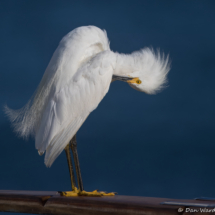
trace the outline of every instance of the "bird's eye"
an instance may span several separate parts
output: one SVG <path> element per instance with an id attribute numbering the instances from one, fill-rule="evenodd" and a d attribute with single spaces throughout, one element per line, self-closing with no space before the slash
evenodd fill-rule
<path id="1" fill-rule="evenodd" d="M 142 83 L 141 80 L 137 79 L 139 80 L 136 80 L 136 84 L 141 84 Z"/>

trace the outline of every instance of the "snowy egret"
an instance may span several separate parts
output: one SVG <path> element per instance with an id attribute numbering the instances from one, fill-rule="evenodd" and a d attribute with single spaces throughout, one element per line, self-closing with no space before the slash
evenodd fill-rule
<path id="1" fill-rule="evenodd" d="M 156 53 L 151 49 L 147 48 L 128 54 L 121 54 L 112 52 L 109 47 L 109 43 L 106 32 L 94 26 L 86 26 L 77 28 L 64 36 L 53 55 L 40 83 L 35 93 L 27 104 L 22 108 L 18 110 L 12 110 L 5 106 L 5 110 L 9 117 L 13 125 L 16 132 L 23 137 L 28 137 L 31 133 L 35 138 L 35 146 L 41 156 L 45 151 L 45 166 L 50 167 L 59 154 L 65 149 L 69 168 L 72 187 L 72 191 L 68 192 L 63 192 L 63 195 L 71 196 L 84 195 L 94 196 L 111 195 L 115 193 L 107 193 L 95 191 L 91 192 L 84 192 L 80 169 L 77 151 L 76 133 L 88 116 L 98 105 L 108 91 L 112 81 L 118 80 L 126 82 L 134 89 L 150 94 L 154 94 L 162 88 L 166 82 L 166 76 L 170 69 L 168 58 L 158 52 Z M 77 175 L 78 188 L 76 188 L 74 176 L 74 172 L 71 157 L 70 148 L 72 152 Z"/>

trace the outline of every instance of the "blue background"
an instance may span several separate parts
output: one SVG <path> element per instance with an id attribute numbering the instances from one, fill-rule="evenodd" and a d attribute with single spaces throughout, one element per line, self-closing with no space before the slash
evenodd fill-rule
<path id="1" fill-rule="evenodd" d="M 94 25 L 106 30 L 110 41 L 111 50 L 121 53 L 129 53 L 144 47 L 160 48 L 164 53 L 169 54 L 172 61 L 168 87 L 159 94 L 151 96 L 134 90 L 124 83 L 118 82 L 111 84 L 110 90 L 99 106 L 88 118 L 78 132 L 78 147 L 80 162 L 85 189 L 89 191 L 96 189 L 117 192 L 121 195 L 128 195 L 175 198 L 193 198 L 199 196 L 215 197 L 215 177 L 214 168 L 215 158 L 214 154 L 215 148 L 215 102 L 214 98 L 215 90 L 215 1 L 158 1 L 60 1 L 48 0 L 26 1 L 6 0 L 0 2 L 0 102 L 1 108 L 5 104 L 14 109 L 21 108 L 29 99 L 38 85 L 52 55 L 62 37 L 70 31 L 79 26 Z M 70 180 L 64 151 L 58 158 L 50 169 L 44 166 L 44 157 L 40 157 L 34 147 L 34 142 L 32 138 L 27 141 L 20 139 L 13 133 L 8 120 L 1 109 L 0 114 L 0 189 L 19 190 L 70 190 Z"/>

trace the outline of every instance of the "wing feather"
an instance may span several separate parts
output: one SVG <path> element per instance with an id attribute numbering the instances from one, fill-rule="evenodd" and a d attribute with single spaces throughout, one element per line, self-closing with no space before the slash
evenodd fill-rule
<path id="1" fill-rule="evenodd" d="M 84 26 L 75 29 L 64 36 L 59 45 L 55 51 L 51 59 L 40 83 L 37 89 L 34 94 L 26 105 L 22 108 L 18 110 L 13 110 L 5 106 L 5 111 L 13 125 L 14 129 L 18 134 L 18 135 L 26 138 L 31 135 L 35 136 L 42 124 L 46 122 L 43 118 L 44 116 L 44 112 L 48 111 L 49 115 L 44 117 L 51 123 L 52 117 L 52 113 L 55 109 L 54 104 L 49 103 L 52 98 L 72 79 L 74 75 L 77 71 L 84 63 L 88 61 L 97 54 L 106 50 L 110 50 L 109 43 L 106 32 L 94 26 Z M 41 143 L 36 143 L 38 149 L 41 146 L 43 137 L 42 136 L 38 141 Z M 44 133 L 48 136 L 47 131 L 40 131 L 41 134 Z M 47 109 L 48 104 L 50 107 Z M 48 144 L 46 142 L 45 146 Z"/>
<path id="2" fill-rule="evenodd" d="M 107 55 L 111 53 L 105 52 L 97 55 L 89 62 L 85 63 L 82 67 L 78 69 L 77 74 L 63 87 L 53 97 L 49 102 L 44 113 L 41 123 L 36 134 L 36 147 L 41 155 L 46 149 L 45 162 L 46 166 L 50 167 L 59 154 L 60 154 L 72 138 L 77 132 L 87 117 L 98 105 L 108 91 L 111 81 L 113 72 L 113 68 L 110 63 L 103 63 L 108 59 Z M 95 68 L 95 61 L 97 66 Z"/>
<path id="3" fill-rule="evenodd" d="M 70 124 L 60 131 L 53 139 L 49 145 L 46 150 L 45 159 L 45 165 L 48 167 L 50 167 L 54 161 L 64 149 L 69 142 L 76 133 L 83 123 L 89 114 L 90 113 L 83 115 L 79 116 L 72 121 L 71 120 Z"/>

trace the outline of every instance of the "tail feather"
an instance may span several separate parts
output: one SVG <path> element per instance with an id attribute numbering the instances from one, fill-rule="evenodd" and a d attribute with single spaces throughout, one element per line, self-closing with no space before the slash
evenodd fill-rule
<path id="1" fill-rule="evenodd" d="M 16 110 L 14 110 L 10 108 L 6 105 L 4 107 L 4 111 L 5 113 L 8 117 L 11 122 L 15 132 L 20 136 L 24 138 L 27 138 L 32 131 L 33 130 L 32 121 L 27 121 L 26 119 L 28 118 L 29 112 L 30 102 L 28 102 L 25 106 L 20 109 Z"/>

